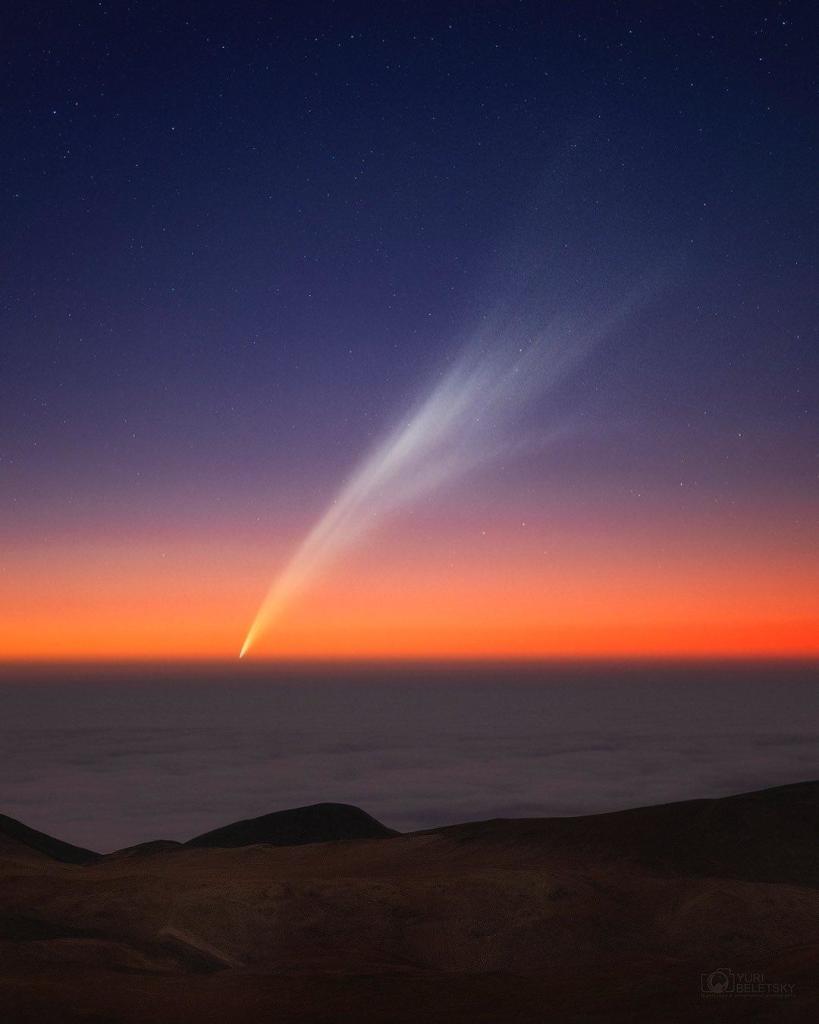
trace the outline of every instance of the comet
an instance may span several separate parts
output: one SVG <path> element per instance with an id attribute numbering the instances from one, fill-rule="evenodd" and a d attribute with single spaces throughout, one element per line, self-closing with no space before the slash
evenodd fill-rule
<path id="1" fill-rule="evenodd" d="M 544 396 L 573 368 L 612 323 L 585 328 L 564 321 L 536 329 L 519 318 L 501 322 L 497 317 L 482 326 L 405 417 L 361 461 L 274 580 L 262 602 L 244 640 L 239 656 L 243 659 L 259 637 L 274 625 L 288 607 L 345 553 L 392 514 L 521 446 L 516 428 L 521 415 L 532 402 Z"/>

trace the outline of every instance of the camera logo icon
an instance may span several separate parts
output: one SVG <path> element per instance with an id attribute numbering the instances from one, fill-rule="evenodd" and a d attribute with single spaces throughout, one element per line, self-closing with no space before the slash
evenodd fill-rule
<path id="1" fill-rule="evenodd" d="M 701 974 L 701 992 L 706 995 L 725 995 L 734 993 L 736 988 L 736 981 L 734 972 L 728 969 L 716 969 L 710 972 Z"/>

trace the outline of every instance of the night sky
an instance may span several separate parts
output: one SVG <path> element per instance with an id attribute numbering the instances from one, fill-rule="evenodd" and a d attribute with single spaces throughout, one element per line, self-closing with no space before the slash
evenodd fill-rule
<path id="1" fill-rule="evenodd" d="M 147 3 L 9 4 L 2 14 L 2 270 L 0 302 L 0 658 L 235 657 L 268 586 L 368 453 L 446 373 L 480 327 L 506 317 L 564 324 L 575 339 L 608 322 L 588 352 L 514 421 L 520 445 L 385 516 L 313 581 L 257 645 L 266 656 L 721 654 L 783 655 L 819 652 L 817 465 L 819 365 L 816 324 L 816 24 L 809 3 L 501 4 Z"/>

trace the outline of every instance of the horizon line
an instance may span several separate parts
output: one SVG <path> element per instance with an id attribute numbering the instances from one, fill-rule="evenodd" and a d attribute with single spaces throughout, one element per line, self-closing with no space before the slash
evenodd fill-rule
<path id="1" fill-rule="evenodd" d="M 215 656 L 195 655 L 137 655 L 105 656 L 83 655 L 0 658 L 0 667 L 72 666 L 137 666 L 141 665 L 164 666 L 229 666 L 240 672 L 252 671 L 254 667 L 264 668 L 310 666 L 354 666 L 489 665 L 531 666 L 561 664 L 674 663 L 743 663 L 748 664 L 819 663 L 819 651 L 789 652 L 778 653 L 702 652 L 640 652 L 624 653 L 509 655 L 378 655 L 344 656 L 324 655 L 289 657 L 257 656 L 251 659 L 239 659 L 234 655 Z"/>

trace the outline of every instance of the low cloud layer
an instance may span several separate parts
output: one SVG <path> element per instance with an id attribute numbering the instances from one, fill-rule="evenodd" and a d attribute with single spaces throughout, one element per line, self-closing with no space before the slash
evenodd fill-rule
<path id="1" fill-rule="evenodd" d="M 498 816 L 580 814 L 685 798 L 720 795 L 810 778 L 816 774 L 815 753 L 819 731 L 819 696 L 809 674 L 793 669 L 680 669 L 677 675 L 644 669 L 632 676 L 619 668 L 586 673 L 556 668 L 520 679 L 514 669 L 480 681 L 433 670 L 416 678 L 287 681 L 286 672 L 264 683 L 186 680 L 0 685 L 4 771 L 0 786 L 0 811 L 74 843 L 106 851 L 156 837 L 182 839 L 238 819 L 329 799 L 358 804 L 390 826 L 406 830 Z"/>

